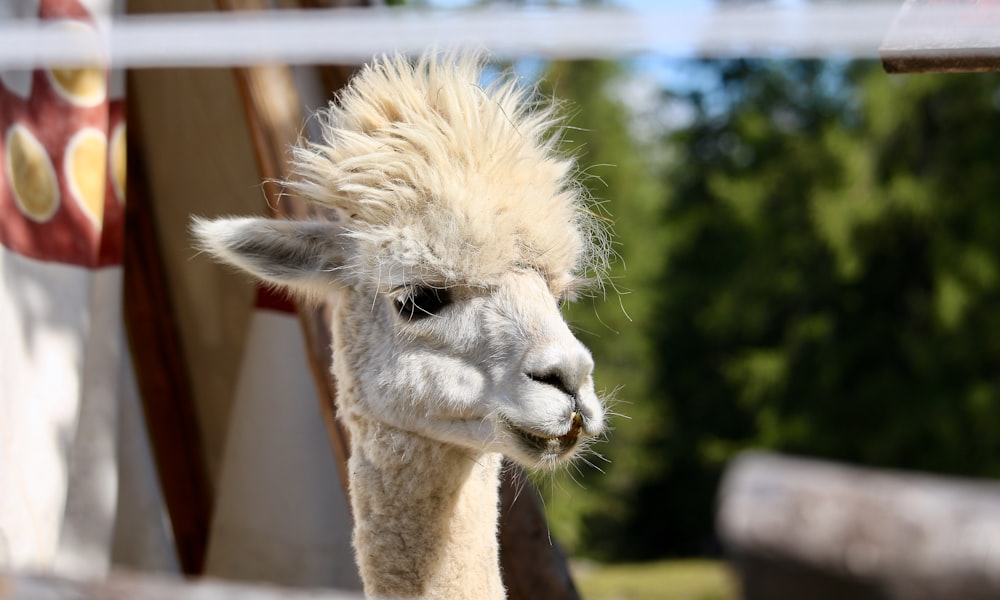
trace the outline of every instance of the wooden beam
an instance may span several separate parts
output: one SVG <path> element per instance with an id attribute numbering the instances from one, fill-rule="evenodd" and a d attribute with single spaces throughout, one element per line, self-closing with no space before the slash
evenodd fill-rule
<path id="1" fill-rule="evenodd" d="M 265 182 L 264 189 L 268 207 L 272 215 L 296 219 L 312 218 L 318 209 L 308 205 L 301 199 L 283 196 L 280 186 L 273 182 L 285 179 L 290 171 L 286 153 L 298 141 L 303 120 L 302 105 L 290 66 L 273 64 L 234 69 L 242 96 L 260 173 Z M 349 437 L 337 418 L 336 389 L 330 369 L 332 362 L 328 306 L 309 306 L 297 303 L 297 312 L 306 344 L 310 370 L 313 376 L 320 402 L 320 406 L 343 489 L 347 490 L 348 473 Z M 265 10 L 268 4 L 264 0 L 218 0 L 222 10 Z"/>
<path id="2" fill-rule="evenodd" d="M 847 598 L 854 600 L 913 600 L 929 598 L 981 599 L 1000 598 L 1000 484 L 861 468 L 765 454 L 742 455 L 728 468 L 721 488 L 718 530 L 741 578 L 744 599 Z"/>
<path id="3" fill-rule="evenodd" d="M 906 0 L 892 25 L 879 50 L 884 70 L 889 73 L 966 72 L 1000 71 L 1000 3 L 974 0 L 953 0 L 946 2 L 931 0 Z"/>
<path id="4" fill-rule="evenodd" d="M 202 574 L 212 507 L 212 501 L 189 375 L 184 362 L 174 309 L 170 299 L 148 189 L 141 135 L 137 124 L 130 123 L 128 129 L 128 167 L 123 268 L 124 318 L 151 445 L 182 571 L 188 575 Z"/>

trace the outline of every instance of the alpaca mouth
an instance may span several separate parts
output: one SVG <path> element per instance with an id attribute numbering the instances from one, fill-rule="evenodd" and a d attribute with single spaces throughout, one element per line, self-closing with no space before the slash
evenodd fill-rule
<path id="1" fill-rule="evenodd" d="M 573 412 L 571 416 L 571 423 L 568 432 L 559 436 L 547 435 L 533 432 L 518 426 L 508 420 L 504 419 L 505 424 L 518 440 L 530 449 L 544 456 L 562 456 L 573 450 L 579 442 L 583 428 L 582 416 L 577 412 Z"/>

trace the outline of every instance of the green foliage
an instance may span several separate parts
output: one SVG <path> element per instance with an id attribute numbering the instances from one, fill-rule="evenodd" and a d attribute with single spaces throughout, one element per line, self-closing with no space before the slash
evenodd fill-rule
<path id="1" fill-rule="evenodd" d="M 1000 476 L 1000 383 L 995 366 L 1000 360 L 1000 312 L 996 257 L 1000 255 L 1000 207 L 992 201 L 1000 187 L 1000 172 L 993 164 L 1000 148 L 996 76 L 889 78 L 873 65 L 735 62 L 716 65 L 730 103 L 716 116 L 703 104 L 693 125 L 670 138 L 684 153 L 666 176 L 673 193 L 663 215 L 676 237 L 661 278 L 653 335 L 659 367 L 654 386 L 668 402 L 671 422 L 645 451 L 666 458 L 666 467 L 639 486 L 621 550 L 656 553 L 662 549 L 683 553 L 709 549 L 715 490 L 724 462 L 745 447 L 763 447 L 866 464 L 984 476 Z"/>
<path id="2" fill-rule="evenodd" d="M 671 100 L 684 102 L 695 118 L 650 149 L 628 134 L 629 113 L 612 92 L 623 72 L 611 63 L 557 64 L 550 74 L 557 94 L 577 105 L 581 162 L 595 175 L 594 194 L 608 197 L 625 264 L 615 268 L 631 323 L 618 308 L 614 294 L 570 313 L 597 358 L 599 385 L 624 385 L 618 410 L 633 419 L 615 419 L 611 443 L 596 447 L 613 462 L 601 465 L 606 476 L 584 469 L 564 495 L 554 483 L 547 499 L 555 533 L 575 551 L 607 559 L 713 553 L 712 522 L 717 481 L 728 459 L 745 448 L 761 447 L 864 464 L 989 477 L 1000 477 L 1000 204 L 995 201 L 1000 185 L 1000 75 L 887 76 L 874 64 L 726 61 L 699 65 L 702 79 L 716 84 Z M 668 165 L 650 166 L 650 156 L 672 157 Z"/>

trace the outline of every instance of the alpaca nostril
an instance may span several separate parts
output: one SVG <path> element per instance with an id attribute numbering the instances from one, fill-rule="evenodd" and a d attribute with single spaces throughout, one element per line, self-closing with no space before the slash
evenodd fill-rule
<path id="1" fill-rule="evenodd" d="M 527 377 L 533 381 L 556 388 L 574 400 L 574 406 L 578 405 L 577 393 L 570 388 L 566 383 L 562 375 L 556 372 L 551 372 L 543 374 L 526 373 Z"/>

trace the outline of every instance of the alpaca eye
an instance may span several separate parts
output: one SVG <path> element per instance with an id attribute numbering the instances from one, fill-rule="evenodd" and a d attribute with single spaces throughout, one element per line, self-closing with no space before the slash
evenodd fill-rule
<path id="1" fill-rule="evenodd" d="M 420 286 L 410 288 L 403 295 L 396 299 L 396 305 L 400 316 L 409 321 L 436 315 L 451 302 L 449 290 Z"/>

